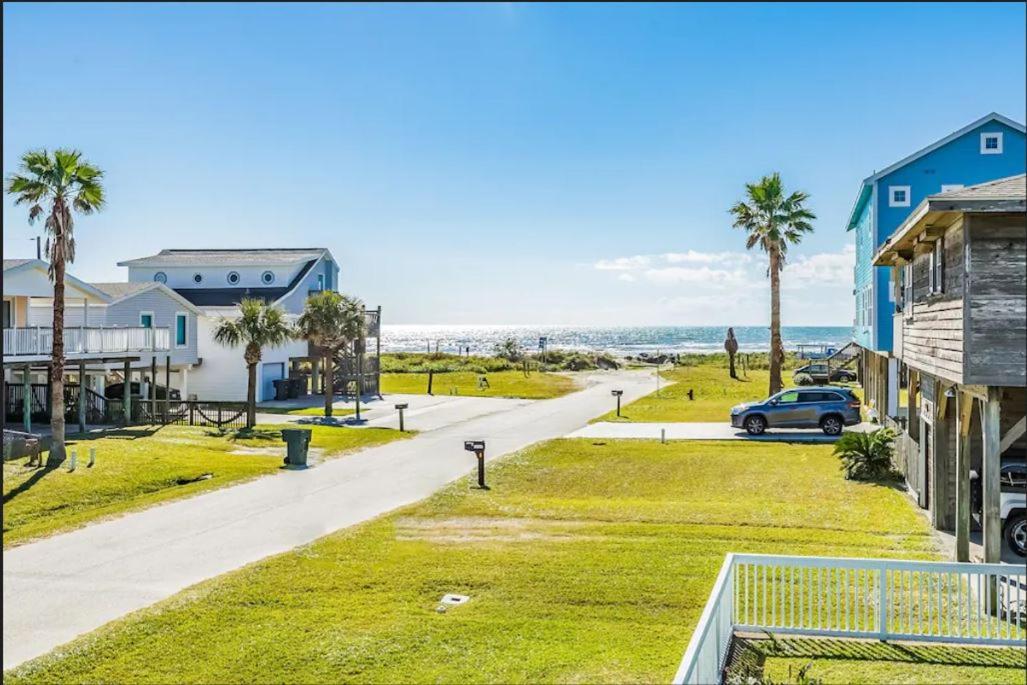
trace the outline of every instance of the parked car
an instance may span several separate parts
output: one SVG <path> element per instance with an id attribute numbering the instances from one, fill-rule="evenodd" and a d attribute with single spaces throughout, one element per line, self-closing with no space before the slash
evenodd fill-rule
<path id="1" fill-rule="evenodd" d="M 800 374 L 805 374 L 818 383 L 841 382 L 852 382 L 856 381 L 857 377 L 855 372 L 848 369 L 831 367 L 829 380 L 828 375 L 828 365 L 825 363 L 813 363 L 797 369 L 793 372 L 793 379 Z"/>
<path id="2" fill-rule="evenodd" d="M 113 383 L 105 387 L 104 395 L 107 399 L 120 400 L 124 397 L 124 383 Z M 162 400 L 167 399 L 167 387 L 156 385 L 156 395 L 157 399 Z M 137 397 L 141 396 L 141 383 L 133 381 L 131 384 L 131 393 L 133 397 Z M 180 390 L 171 387 L 170 392 L 170 399 L 175 400 L 181 400 Z"/>
<path id="3" fill-rule="evenodd" d="M 825 386 L 814 386 L 782 391 L 761 402 L 741 404 L 731 409 L 731 425 L 736 428 L 744 428 L 750 435 L 760 435 L 768 428 L 821 428 L 826 435 L 839 435 L 845 426 L 858 424 L 861 420 L 859 398 L 848 388 Z"/>
<path id="4" fill-rule="evenodd" d="M 1027 455 L 1004 457 L 1000 464 L 1000 514 L 1003 537 L 1014 553 L 1021 557 L 1027 556 Z M 971 471 L 971 505 L 976 518 L 980 521 L 983 497 L 979 475 L 976 471 Z"/>

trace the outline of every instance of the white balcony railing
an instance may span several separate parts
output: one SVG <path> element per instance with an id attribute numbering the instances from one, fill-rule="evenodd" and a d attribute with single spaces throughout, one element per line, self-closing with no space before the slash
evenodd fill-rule
<path id="1" fill-rule="evenodd" d="M 170 333 L 168 328 L 127 327 L 123 328 L 77 328 L 65 328 L 64 335 L 65 355 L 137 353 L 160 351 L 170 350 Z M 52 354 L 53 332 L 51 328 L 36 327 L 32 328 L 7 328 L 3 330 L 3 357 L 36 356 Z"/>
<path id="2" fill-rule="evenodd" d="M 1027 635 L 1027 569 L 1017 565 L 728 554 L 675 677 L 674 683 L 721 683 L 732 637 L 736 631 L 781 633 L 811 636 L 873 638 L 884 640 L 933 641 L 959 644 L 1024 645 Z"/>

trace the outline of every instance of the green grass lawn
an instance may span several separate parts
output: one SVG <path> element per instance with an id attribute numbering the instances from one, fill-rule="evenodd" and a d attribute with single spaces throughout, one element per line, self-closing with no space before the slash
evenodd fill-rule
<path id="1" fill-rule="evenodd" d="M 921 684 L 948 683 L 1022 685 L 1024 681 L 1025 655 L 1022 649 L 957 647 L 941 645 L 911 644 L 892 644 L 865 641 L 794 639 L 780 638 L 776 641 L 762 640 L 748 640 L 740 647 L 753 655 L 746 659 L 758 665 L 764 677 L 775 683 L 794 683 L 800 670 L 804 668 L 807 676 L 825 684 Z"/>
<path id="2" fill-rule="evenodd" d="M 486 374 L 490 387 L 482 390 L 478 388 L 479 374 L 472 372 L 449 372 L 433 374 L 433 395 L 453 394 L 490 397 L 507 397 L 533 399 L 544 399 L 562 396 L 575 390 L 577 386 L 572 377 L 555 373 L 532 372 L 526 377 L 521 370 L 490 372 Z M 393 393 L 426 394 L 428 373 L 385 373 L 381 375 L 382 392 L 386 394 Z"/>
<path id="3" fill-rule="evenodd" d="M 615 410 L 596 418 L 592 421 L 653 422 L 727 422 L 730 418 L 730 409 L 740 403 L 768 398 L 769 382 L 769 372 L 765 370 L 750 370 L 744 374 L 738 367 L 738 379 L 730 378 L 725 362 L 722 366 L 711 359 L 711 363 L 677 367 L 663 372 L 661 377 L 675 384 L 662 387 L 657 394 L 654 381 L 652 393 L 622 407 L 621 416 L 617 417 Z M 787 369 L 781 374 L 785 387 L 792 387 L 792 371 Z M 858 386 L 848 385 L 860 398 L 863 394 Z M 693 391 L 693 400 L 688 397 L 689 389 Z"/>
<path id="4" fill-rule="evenodd" d="M 68 439 L 69 450 L 78 451 L 78 465 L 74 473 L 67 470 L 68 463 L 57 469 L 40 469 L 27 466 L 27 457 L 3 463 L 3 543 L 5 547 L 73 528 L 104 517 L 217 488 L 281 469 L 285 446 L 280 437 L 280 426 L 260 426 L 249 434 L 222 433 L 210 428 L 177 426 L 135 428 L 110 432 L 88 439 Z M 394 430 L 379 428 L 358 429 L 313 426 L 311 448 L 322 452 L 323 458 L 409 436 Z M 88 449 L 96 448 L 96 465 L 86 467 Z M 211 478 L 199 479 L 207 473 Z"/>
<path id="5" fill-rule="evenodd" d="M 471 488 L 464 478 L 421 503 L 198 585 L 5 674 L 7 683 L 78 682 L 507 682 L 668 682 L 674 673 L 726 554 L 731 551 L 817 555 L 935 558 L 932 538 L 925 522 L 895 488 L 844 480 L 830 446 L 760 443 L 558 440 L 537 445 L 489 466 L 490 492 Z M 469 594 L 470 602 L 441 613 L 435 610 L 443 593 Z"/>

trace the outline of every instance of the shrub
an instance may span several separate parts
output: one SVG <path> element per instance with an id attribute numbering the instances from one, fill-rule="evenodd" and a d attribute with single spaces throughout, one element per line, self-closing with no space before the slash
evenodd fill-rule
<path id="1" fill-rule="evenodd" d="M 494 353 L 496 357 L 502 358 L 512 362 L 520 361 L 523 357 L 523 353 L 520 345 L 514 338 L 506 338 L 503 342 L 495 344 Z"/>
<path id="2" fill-rule="evenodd" d="M 799 373 L 794 376 L 793 380 L 797 386 L 810 386 L 814 384 L 814 379 L 809 374 L 805 373 Z"/>
<path id="3" fill-rule="evenodd" d="M 896 434 L 891 428 L 882 428 L 870 433 L 858 432 L 846 432 L 835 443 L 834 452 L 841 460 L 846 479 L 868 481 L 894 477 L 892 462 Z"/>

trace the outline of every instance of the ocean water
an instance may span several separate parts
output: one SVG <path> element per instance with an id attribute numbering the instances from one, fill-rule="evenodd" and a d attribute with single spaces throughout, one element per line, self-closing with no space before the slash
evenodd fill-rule
<path id="1" fill-rule="evenodd" d="M 473 354 L 492 354 L 495 345 L 509 338 L 516 339 L 525 350 L 538 350 L 540 336 L 545 336 L 550 349 L 569 349 L 608 352 L 619 355 L 636 355 L 641 352 L 675 353 L 680 352 L 708 353 L 722 351 L 727 327 L 666 326 L 608 327 L 576 326 L 535 326 L 407 325 L 382 325 L 382 349 L 386 352 L 423 352 L 429 349 L 455 353 L 469 346 Z M 852 329 L 848 327 L 822 327 L 784 326 L 781 331 L 786 350 L 795 350 L 798 344 L 824 345 L 837 348 L 852 340 Z M 750 352 L 766 351 L 769 347 L 769 327 L 733 327 L 741 351 Z"/>

